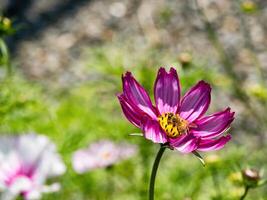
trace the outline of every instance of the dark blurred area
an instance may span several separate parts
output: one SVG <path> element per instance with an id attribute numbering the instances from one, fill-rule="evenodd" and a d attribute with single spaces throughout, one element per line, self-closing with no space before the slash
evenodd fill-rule
<path id="1" fill-rule="evenodd" d="M 30 0 L 13 0 L 5 1 L 1 0 L 0 4 L 3 5 L 1 9 L 4 16 L 13 19 L 14 25 L 19 27 L 17 33 L 13 37 L 9 39 L 9 44 L 11 51 L 15 51 L 20 42 L 25 39 L 29 39 L 37 37 L 43 31 L 50 26 L 57 23 L 61 20 L 67 15 L 75 14 L 76 10 L 81 6 L 86 3 L 90 2 L 90 0 L 77 0 L 57 1 L 49 2 L 43 1 L 45 2 Z M 32 19 L 32 14 L 34 16 Z"/>

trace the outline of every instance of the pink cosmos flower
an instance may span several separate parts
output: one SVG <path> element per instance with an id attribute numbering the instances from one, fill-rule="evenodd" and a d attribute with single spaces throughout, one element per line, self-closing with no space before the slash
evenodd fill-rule
<path id="1" fill-rule="evenodd" d="M 103 140 L 92 144 L 88 147 L 89 148 L 77 150 L 73 155 L 72 160 L 73 167 L 76 172 L 81 174 L 82 173 L 95 169 L 108 167 L 120 161 L 131 157 L 136 153 L 137 149 L 136 145 L 131 145 L 123 143 L 119 144 L 116 144 L 111 141 L 107 140 Z"/>
<path id="2" fill-rule="evenodd" d="M 129 71 L 122 77 L 123 89 L 123 93 L 118 95 L 119 100 L 123 111 L 127 119 L 134 125 L 142 130 L 145 138 L 154 142 L 168 145 L 170 149 L 175 149 L 183 153 L 189 153 L 195 151 L 208 151 L 221 149 L 231 139 L 231 135 L 222 136 L 225 131 L 229 128 L 231 123 L 234 119 L 234 112 L 231 112 L 229 108 L 211 115 L 204 116 L 209 106 L 211 98 L 211 88 L 209 84 L 203 81 L 199 82 L 188 91 L 181 98 L 181 88 L 178 76 L 176 70 L 172 67 L 168 73 L 164 68 L 160 68 L 154 85 L 154 94 L 156 107 L 154 106 L 148 94 L 145 90 L 135 79 Z"/>
<path id="3" fill-rule="evenodd" d="M 2 192 L 0 199 L 10 200 L 15 198 L 20 195 L 25 199 L 40 199 L 42 193 L 53 192 L 59 190 L 60 186 L 57 182 L 51 185 L 45 185 L 46 179 L 52 177 L 60 175 L 65 172 L 65 166 L 60 157 L 56 152 L 56 147 L 46 136 L 31 134 L 25 134 L 27 135 L 15 136 L 4 136 L 0 137 L 0 189 Z"/>

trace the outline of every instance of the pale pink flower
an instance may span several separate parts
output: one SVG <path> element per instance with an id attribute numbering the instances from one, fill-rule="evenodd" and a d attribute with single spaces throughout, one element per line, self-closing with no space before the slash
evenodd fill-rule
<path id="1" fill-rule="evenodd" d="M 0 136 L 0 189 L 2 192 L 0 199 L 10 200 L 16 198 L 19 194 L 25 199 L 40 199 L 43 192 L 44 193 L 53 192 L 59 190 L 60 186 L 57 182 L 51 185 L 45 185 L 46 179 L 52 177 L 62 175 L 66 170 L 65 166 L 56 150 L 55 146 L 46 136 L 33 134 L 25 134 L 27 135 L 13 136 Z"/>
<path id="2" fill-rule="evenodd" d="M 111 166 L 116 163 L 122 160 L 127 159 L 131 157 L 136 153 L 137 149 L 136 145 L 132 145 L 124 143 L 117 144 L 112 142 L 112 141 L 107 140 L 103 140 L 92 144 L 87 148 L 83 149 L 80 149 L 73 153 L 72 162 L 74 170 L 78 173 L 82 173 L 98 168 L 103 168 Z"/>

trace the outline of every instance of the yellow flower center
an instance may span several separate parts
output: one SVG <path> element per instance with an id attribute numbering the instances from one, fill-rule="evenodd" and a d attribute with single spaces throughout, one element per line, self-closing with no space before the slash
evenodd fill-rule
<path id="1" fill-rule="evenodd" d="M 158 117 L 158 120 L 162 129 L 166 132 L 167 136 L 171 138 L 176 138 L 179 136 L 188 132 L 188 122 L 179 116 L 179 114 L 169 113 L 165 113 Z"/>

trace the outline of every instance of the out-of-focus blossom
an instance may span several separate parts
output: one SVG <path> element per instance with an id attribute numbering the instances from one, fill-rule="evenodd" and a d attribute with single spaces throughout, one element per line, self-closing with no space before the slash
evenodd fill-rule
<path id="1" fill-rule="evenodd" d="M 10 200 L 15 198 L 20 195 L 25 199 L 40 199 L 43 192 L 44 193 L 59 191 L 60 186 L 57 182 L 51 185 L 45 185 L 46 179 L 52 177 L 61 175 L 65 172 L 66 168 L 59 155 L 56 151 L 56 147 L 46 136 L 33 134 L 25 134 L 27 135 L 15 136 L 4 136 L 0 137 L 0 189 L 2 192 L 1 199 Z"/>
<path id="2" fill-rule="evenodd" d="M 249 86 L 248 89 L 249 95 L 251 95 L 255 97 L 259 100 L 263 102 L 265 102 L 267 99 L 267 88 L 263 86 L 258 84 L 253 84 L 255 85 L 250 84 L 250 88 Z"/>
<path id="3" fill-rule="evenodd" d="M 103 140 L 92 144 L 87 148 L 78 150 L 77 151 L 73 153 L 72 160 L 73 167 L 76 172 L 78 173 L 82 173 L 95 169 L 99 168 L 103 168 L 111 166 L 116 163 L 122 160 L 127 159 L 133 156 L 137 151 L 137 146 L 124 143 L 118 144 L 112 142 L 112 141 L 107 140 Z"/>
<path id="4" fill-rule="evenodd" d="M 242 170 L 242 174 L 243 180 L 245 185 L 249 187 L 254 187 L 258 186 L 258 184 L 261 178 L 260 173 L 258 170 L 254 169 L 247 168 L 247 169 Z"/>
<path id="5" fill-rule="evenodd" d="M 229 128 L 231 123 L 234 119 L 234 113 L 229 108 L 211 115 L 206 116 L 204 115 L 208 109 L 211 98 L 211 88 L 209 84 L 203 81 L 199 82 L 193 87 L 181 98 L 181 88 L 177 72 L 173 67 L 168 73 L 164 68 L 160 68 L 154 86 L 154 94 L 156 106 L 153 105 L 147 92 L 135 79 L 129 71 L 122 77 L 123 87 L 123 93 L 118 96 L 122 109 L 127 119 L 134 125 L 142 130 L 145 138 L 154 142 L 166 145 L 171 149 L 175 149 L 183 153 L 189 153 L 195 151 L 208 151 L 221 149 L 231 139 L 230 135 L 223 136 L 223 133 Z"/>
<path id="6" fill-rule="evenodd" d="M 182 52 L 179 56 L 178 59 L 182 66 L 185 67 L 186 67 L 191 64 L 192 60 L 192 55 L 190 53 L 186 52 Z"/>
<path id="7" fill-rule="evenodd" d="M 249 13 L 253 13 L 257 11 L 257 6 L 253 1 L 249 0 L 245 0 L 241 5 L 241 7 L 243 11 L 243 12 L 251 14 Z"/>
<path id="8" fill-rule="evenodd" d="M 109 9 L 110 14 L 115 17 L 121 18 L 121 17 L 125 16 L 125 15 L 127 11 L 126 5 L 122 2 L 116 2 L 112 3 Z"/>
<path id="9" fill-rule="evenodd" d="M 2 16 L 0 16 L 0 36 L 4 36 L 9 35 L 14 33 L 15 31 L 12 26 L 12 23 L 10 19 Z"/>
<path id="10" fill-rule="evenodd" d="M 247 168 L 241 171 L 231 173 L 229 177 L 229 180 L 236 185 L 240 186 L 242 185 L 246 187 L 253 188 L 261 186 L 267 183 L 267 179 L 263 179 L 263 171 L 260 171 L 255 169 L 249 168 Z"/>
<path id="11" fill-rule="evenodd" d="M 238 171 L 239 172 L 234 172 L 229 175 L 228 178 L 233 184 L 239 186 L 243 185 L 242 173 Z"/>
<path id="12" fill-rule="evenodd" d="M 212 155 L 208 155 L 205 159 L 205 161 L 207 164 L 214 165 L 218 164 L 220 161 L 220 157 L 216 154 L 210 154 Z"/>

